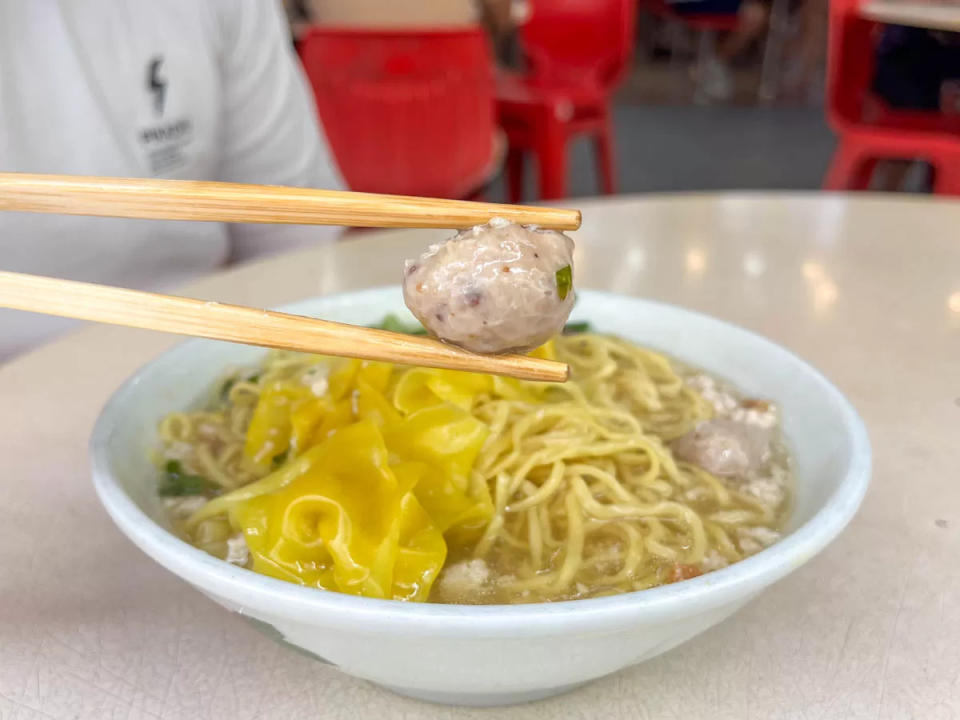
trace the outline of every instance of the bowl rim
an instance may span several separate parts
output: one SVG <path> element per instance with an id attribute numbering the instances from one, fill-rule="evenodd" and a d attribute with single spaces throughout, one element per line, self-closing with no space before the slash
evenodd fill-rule
<path id="1" fill-rule="evenodd" d="M 639 303 L 719 325 L 734 339 L 758 343 L 810 376 L 835 405 L 851 445 L 850 459 L 840 482 L 818 511 L 786 537 L 754 555 L 729 566 L 682 582 L 607 597 L 511 605 L 456 605 L 367 598 L 296 585 L 228 564 L 181 540 L 150 518 L 126 493 L 109 470 L 108 439 L 128 398 L 158 365 L 194 351 L 204 340 L 188 340 L 166 351 L 137 370 L 112 393 L 97 418 L 89 443 L 93 483 L 101 502 L 121 531 L 138 547 L 164 567 L 202 590 L 230 600 L 243 613 L 250 612 L 317 625 L 354 626 L 365 631 L 418 636 L 468 631 L 470 636 L 533 636 L 556 632 L 558 623 L 571 630 L 610 630 L 631 621 L 649 622 L 686 616 L 739 600 L 745 600 L 810 560 L 842 532 L 858 509 L 869 485 L 872 456 L 867 430 L 852 404 L 820 371 L 788 349 L 738 325 L 681 306 L 600 290 L 579 290 L 583 293 L 602 299 Z M 372 298 L 398 289 L 395 284 L 315 297 L 280 306 L 281 311 L 294 312 L 308 304 Z"/>

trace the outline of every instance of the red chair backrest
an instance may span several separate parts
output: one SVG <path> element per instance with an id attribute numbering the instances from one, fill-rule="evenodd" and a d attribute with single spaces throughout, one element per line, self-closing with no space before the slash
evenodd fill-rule
<path id="1" fill-rule="evenodd" d="M 859 16 L 860 0 L 830 0 L 828 42 L 827 95 L 827 114 L 831 125 L 839 131 L 861 122 L 866 101 L 869 96 L 874 70 L 875 34 L 876 24 Z"/>
<path id="2" fill-rule="evenodd" d="M 636 0 L 531 0 L 531 17 L 521 28 L 521 38 L 524 50 L 530 64 L 532 81 L 559 82 L 611 88 L 619 81 L 626 69 L 633 48 L 636 7 Z"/>
<path id="3" fill-rule="evenodd" d="M 492 161 L 495 113 L 492 57 L 485 34 L 479 28 L 445 31 L 394 31 L 312 28 L 299 45 L 300 56 L 315 95 L 320 117 L 341 171 L 351 190 L 443 197 L 460 197 L 476 189 L 476 179 Z"/>

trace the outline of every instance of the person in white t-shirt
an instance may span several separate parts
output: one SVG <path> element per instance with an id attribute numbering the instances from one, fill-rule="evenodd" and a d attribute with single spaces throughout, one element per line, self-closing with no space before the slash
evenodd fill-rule
<path id="1" fill-rule="evenodd" d="M 341 189 L 342 184 L 317 122 L 313 101 L 293 53 L 280 0 L 0 0 L 0 171 L 215 180 Z M 231 261 L 335 238 L 339 229 L 317 226 L 231 225 L 0 212 L 0 269 L 146 289 L 165 289 Z M 0 310 L 0 361 L 69 325 L 66 320 Z"/>

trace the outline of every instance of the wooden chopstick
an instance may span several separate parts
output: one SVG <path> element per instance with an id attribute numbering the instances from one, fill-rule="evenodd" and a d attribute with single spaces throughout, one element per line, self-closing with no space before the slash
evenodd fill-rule
<path id="1" fill-rule="evenodd" d="M 462 228 L 486 222 L 494 217 L 561 230 L 579 229 L 581 219 L 580 212 L 572 209 L 495 204 L 442 199 L 287 187 L 194 181 L 0 173 L 0 210 L 132 218 L 255 223 L 329 224 L 362 227 Z"/>
<path id="2" fill-rule="evenodd" d="M 267 347 L 396 363 L 504 375 L 526 380 L 565 382 L 570 369 L 565 364 L 521 355 L 477 355 L 432 339 L 247 307 L 11 272 L 0 271 L 0 307 L 49 314 L 78 319 Z"/>

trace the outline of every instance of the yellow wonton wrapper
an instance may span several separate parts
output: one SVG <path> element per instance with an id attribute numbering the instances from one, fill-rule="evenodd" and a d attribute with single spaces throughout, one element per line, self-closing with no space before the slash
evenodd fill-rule
<path id="1" fill-rule="evenodd" d="M 479 396 L 492 391 L 498 379 L 482 375 L 349 360 L 332 362 L 322 395 L 295 379 L 271 379 L 262 390 L 246 434 L 245 460 L 266 473 L 276 464 L 281 467 L 260 480 L 211 501 L 188 521 L 193 529 L 205 520 L 225 514 L 234 530 L 243 532 L 255 571 L 310 586 L 371 597 L 425 601 L 446 557 L 445 533 L 480 529 L 493 514 L 487 485 L 472 470 L 488 435 L 488 427 L 469 412 Z M 524 400 L 529 394 L 519 382 L 512 386 Z"/>

